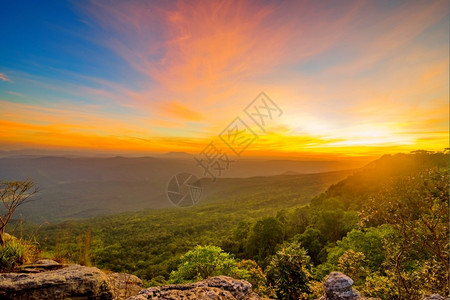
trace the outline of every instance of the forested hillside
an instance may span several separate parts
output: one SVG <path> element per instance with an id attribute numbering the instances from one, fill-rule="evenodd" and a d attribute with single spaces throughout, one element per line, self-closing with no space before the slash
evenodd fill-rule
<path id="1" fill-rule="evenodd" d="M 328 186 L 344 178 L 354 171 L 342 171 L 313 174 L 242 178 L 223 178 L 214 183 L 209 179 L 202 180 L 204 195 L 208 200 L 194 207 L 153 210 L 94 218 L 87 221 L 69 221 L 53 225 L 42 223 L 37 233 L 37 237 L 42 247 L 56 253 L 56 255 L 76 260 L 80 254 L 80 248 L 85 239 L 91 239 L 90 253 L 92 262 L 96 265 L 117 270 L 134 270 L 142 277 L 148 279 L 160 275 L 167 276 L 174 266 L 177 257 L 198 244 L 217 243 L 240 221 L 268 216 L 281 209 L 286 209 L 308 203 L 315 195 L 326 190 Z"/>
<path id="2" fill-rule="evenodd" d="M 180 256 L 198 245 L 212 245 L 221 247 L 205 256 L 205 260 L 223 250 L 231 255 L 236 262 L 240 261 L 255 270 L 259 269 L 264 278 L 261 290 L 270 294 L 272 288 L 282 298 L 283 286 L 293 284 L 280 281 L 280 265 L 286 255 L 297 255 L 307 268 L 301 270 L 308 285 L 300 287 L 306 294 L 319 294 L 316 283 L 331 271 L 341 270 L 353 278 L 357 287 L 367 295 L 389 299 L 415 299 L 425 292 L 448 293 L 448 154 L 417 151 L 410 154 L 385 155 L 320 193 L 317 184 L 323 184 L 320 174 L 303 179 L 313 181 L 304 184 L 295 177 L 284 176 L 285 180 L 275 190 L 264 189 L 264 179 L 245 197 L 235 195 L 233 190 L 216 201 L 186 209 L 153 210 L 91 219 L 87 221 L 67 222 L 55 225 L 44 225 L 32 232 L 47 255 L 94 265 L 107 269 L 130 272 L 146 280 L 149 285 L 167 281 L 186 281 L 198 279 L 197 275 L 180 271 L 190 267 Z M 293 185 L 298 186 L 296 193 L 286 192 Z M 310 205 L 304 200 L 312 199 Z"/>

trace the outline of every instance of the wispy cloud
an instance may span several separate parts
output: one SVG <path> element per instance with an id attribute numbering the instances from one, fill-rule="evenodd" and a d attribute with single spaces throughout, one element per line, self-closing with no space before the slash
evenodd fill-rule
<path id="1" fill-rule="evenodd" d="M 7 74 L 1 73 L 0 74 L 0 80 L 9 82 L 13 82 L 5 75 Z"/>
<path id="2" fill-rule="evenodd" d="M 354 55 L 351 60 L 328 70 L 331 74 L 351 74 L 373 68 L 378 63 L 385 59 L 406 51 L 405 46 L 411 46 L 411 42 L 418 36 L 433 25 L 437 23 L 448 14 L 449 5 L 447 1 L 436 1 L 428 3 L 419 1 L 405 3 L 394 9 L 388 14 L 384 11 L 372 6 L 373 12 L 370 18 L 382 18 L 384 22 L 354 22 L 355 30 L 346 36 L 344 42 L 352 45 L 352 51 Z M 362 29 L 367 35 L 360 35 Z"/>
<path id="3" fill-rule="evenodd" d="M 343 5 L 339 11 L 333 11 L 314 2 L 289 2 L 266 4 L 254 1 L 234 1 L 214 2 L 196 1 L 167 3 L 163 2 L 155 3 L 113 1 L 113 5 L 103 2 L 92 2 L 86 9 L 100 24 L 113 33 L 115 38 L 103 42 L 152 81 L 157 82 L 157 88 L 152 91 L 154 97 L 170 99 L 175 98 L 181 99 L 187 105 L 195 101 L 197 105 L 217 103 L 223 94 L 233 94 L 235 87 L 241 82 L 254 81 L 275 71 L 280 66 L 295 63 L 324 51 L 335 44 L 344 33 L 348 23 L 361 7 L 358 1 L 353 5 Z"/>
<path id="4" fill-rule="evenodd" d="M 8 94 L 15 96 L 22 97 L 26 97 L 21 93 L 11 91 L 7 91 Z"/>

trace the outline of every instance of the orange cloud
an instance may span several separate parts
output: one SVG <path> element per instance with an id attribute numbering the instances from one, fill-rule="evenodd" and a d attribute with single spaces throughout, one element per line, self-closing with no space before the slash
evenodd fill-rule
<path id="1" fill-rule="evenodd" d="M 200 113 L 186 106 L 180 102 L 176 101 L 168 103 L 167 102 L 163 104 L 162 109 L 167 115 L 182 119 L 194 121 L 200 121 L 205 119 L 205 117 Z"/>
<path id="2" fill-rule="evenodd" d="M 180 99 L 186 107 L 195 104 L 204 107 L 215 104 L 226 96 L 228 100 L 241 94 L 241 84 L 245 84 L 272 73 L 280 66 L 298 61 L 324 51 L 336 43 L 351 19 L 361 7 L 359 2 L 348 10 L 336 14 L 314 3 L 286 2 L 267 4 L 251 1 L 177 1 L 173 6 L 166 3 L 124 2 L 113 2 L 114 4 L 102 2 L 92 2 L 90 6 L 84 8 L 105 27 L 115 32 L 117 38 L 105 42 L 136 69 L 147 75 L 149 79 L 158 83 L 157 87 L 151 91 L 140 91 L 139 96 L 148 95 L 147 99 Z M 251 97 L 260 91 L 260 87 L 251 93 Z"/>

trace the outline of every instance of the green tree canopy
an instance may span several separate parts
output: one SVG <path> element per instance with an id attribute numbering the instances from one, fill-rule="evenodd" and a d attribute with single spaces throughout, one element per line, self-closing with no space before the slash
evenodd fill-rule
<path id="1" fill-rule="evenodd" d="M 202 280 L 212 276 L 225 275 L 234 277 L 242 275 L 242 271 L 237 266 L 237 261 L 229 254 L 225 252 L 220 248 L 215 246 L 197 246 L 192 250 L 187 252 L 180 258 L 178 268 L 176 271 L 172 271 L 170 275 L 169 281 L 173 283 L 179 283 Z"/>
<path id="2" fill-rule="evenodd" d="M 284 237 L 284 227 L 282 223 L 277 219 L 273 217 L 268 217 L 261 220 L 257 221 L 251 231 L 247 241 L 246 250 L 250 257 L 256 260 L 259 264 L 265 265 L 268 257 L 274 254 L 277 245 L 283 241 Z"/>
<path id="3" fill-rule="evenodd" d="M 297 242 L 291 243 L 284 243 L 281 248 L 272 258 L 267 270 L 269 279 L 275 288 L 277 295 L 279 299 L 303 299 L 306 295 L 310 293 L 309 283 L 312 278 L 311 275 L 311 268 L 310 257 L 306 254 L 306 250 Z"/>

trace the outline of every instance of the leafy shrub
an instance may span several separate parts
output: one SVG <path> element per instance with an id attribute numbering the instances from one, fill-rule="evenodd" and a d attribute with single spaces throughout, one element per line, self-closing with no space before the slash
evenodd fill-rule
<path id="1" fill-rule="evenodd" d="M 311 273 L 311 268 L 310 257 L 306 255 L 306 251 L 297 241 L 292 243 L 284 243 L 281 248 L 272 258 L 267 270 L 270 280 L 273 284 L 279 299 L 305 299 L 311 293 L 309 283 L 312 278 Z"/>
<path id="2" fill-rule="evenodd" d="M 390 225 L 384 224 L 383 226 L 367 228 L 364 231 L 355 229 L 351 231 L 341 240 L 336 243 L 336 246 L 328 249 L 328 255 L 327 262 L 337 267 L 339 258 L 347 251 L 351 250 L 355 252 L 361 252 L 365 257 L 365 263 L 370 272 L 381 271 L 383 262 L 385 259 L 385 247 L 384 242 L 386 238 L 395 236 L 395 230 Z"/>
<path id="3" fill-rule="evenodd" d="M 161 286 L 166 284 L 167 283 L 164 277 L 164 276 L 159 275 L 149 280 L 142 279 L 144 288 L 152 287 L 157 286 Z"/>
<path id="4" fill-rule="evenodd" d="M 363 294 L 367 296 L 374 297 L 382 299 L 397 299 L 398 297 L 396 283 L 391 277 L 385 276 L 381 276 L 377 271 L 376 273 L 370 274 L 366 277 L 365 283 L 360 290 Z"/>
<path id="5" fill-rule="evenodd" d="M 181 283 L 197 281 L 213 276 L 223 275 L 245 280 L 252 284 L 253 291 L 260 295 L 269 297 L 275 295 L 274 291 L 268 284 L 266 276 L 259 265 L 254 260 L 246 260 L 238 261 L 232 256 L 224 251 L 220 248 L 215 246 L 198 246 L 192 250 L 189 251 L 180 258 L 178 267 L 176 271 L 172 271 L 169 278 L 169 283 Z M 159 282 L 148 282 L 150 284 L 159 285 Z M 163 282 L 162 278 L 158 279 Z"/>
<path id="6" fill-rule="evenodd" d="M 414 281 L 421 284 L 419 285 L 415 285 L 420 287 L 419 291 L 418 291 L 420 295 L 427 294 L 432 294 L 436 293 L 444 295 L 448 292 L 448 285 L 447 287 L 448 279 L 448 273 L 444 265 L 435 259 L 430 259 L 422 263 L 418 270 L 413 273 L 413 277 L 417 280 Z"/>
<path id="7" fill-rule="evenodd" d="M 356 285 L 364 281 L 365 275 L 366 277 L 367 271 L 363 266 L 365 259 L 365 255 L 361 252 L 356 252 L 350 249 L 345 251 L 338 261 L 338 266 L 339 270 L 353 279 Z"/>
<path id="8" fill-rule="evenodd" d="M 237 267 L 237 261 L 229 254 L 225 252 L 220 248 L 215 246 L 197 246 L 194 250 L 189 251 L 180 258 L 180 262 L 177 270 L 171 272 L 169 280 L 170 283 L 179 283 L 202 280 L 212 276 L 224 275 L 234 277 L 241 277 L 245 271 L 242 270 Z"/>
<path id="9" fill-rule="evenodd" d="M 323 282 L 321 281 L 313 280 L 309 282 L 309 288 L 311 293 L 307 299 L 316 300 L 322 297 L 324 293 L 324 291 Z"/>
<path id="10" fill-rule="evenodd" d="M 261 268 L 255 261 L 251 260 L 243 260 L 237 263 L 237 267 L 241 270 L 240 273 L 240 278 L 245 280 L 252 284 L 252 288 L 254 292 L 261 296 L 268 297 L 275 297 L 275 292 L 271 285 L 269 284 L 266 276 Z"/>

